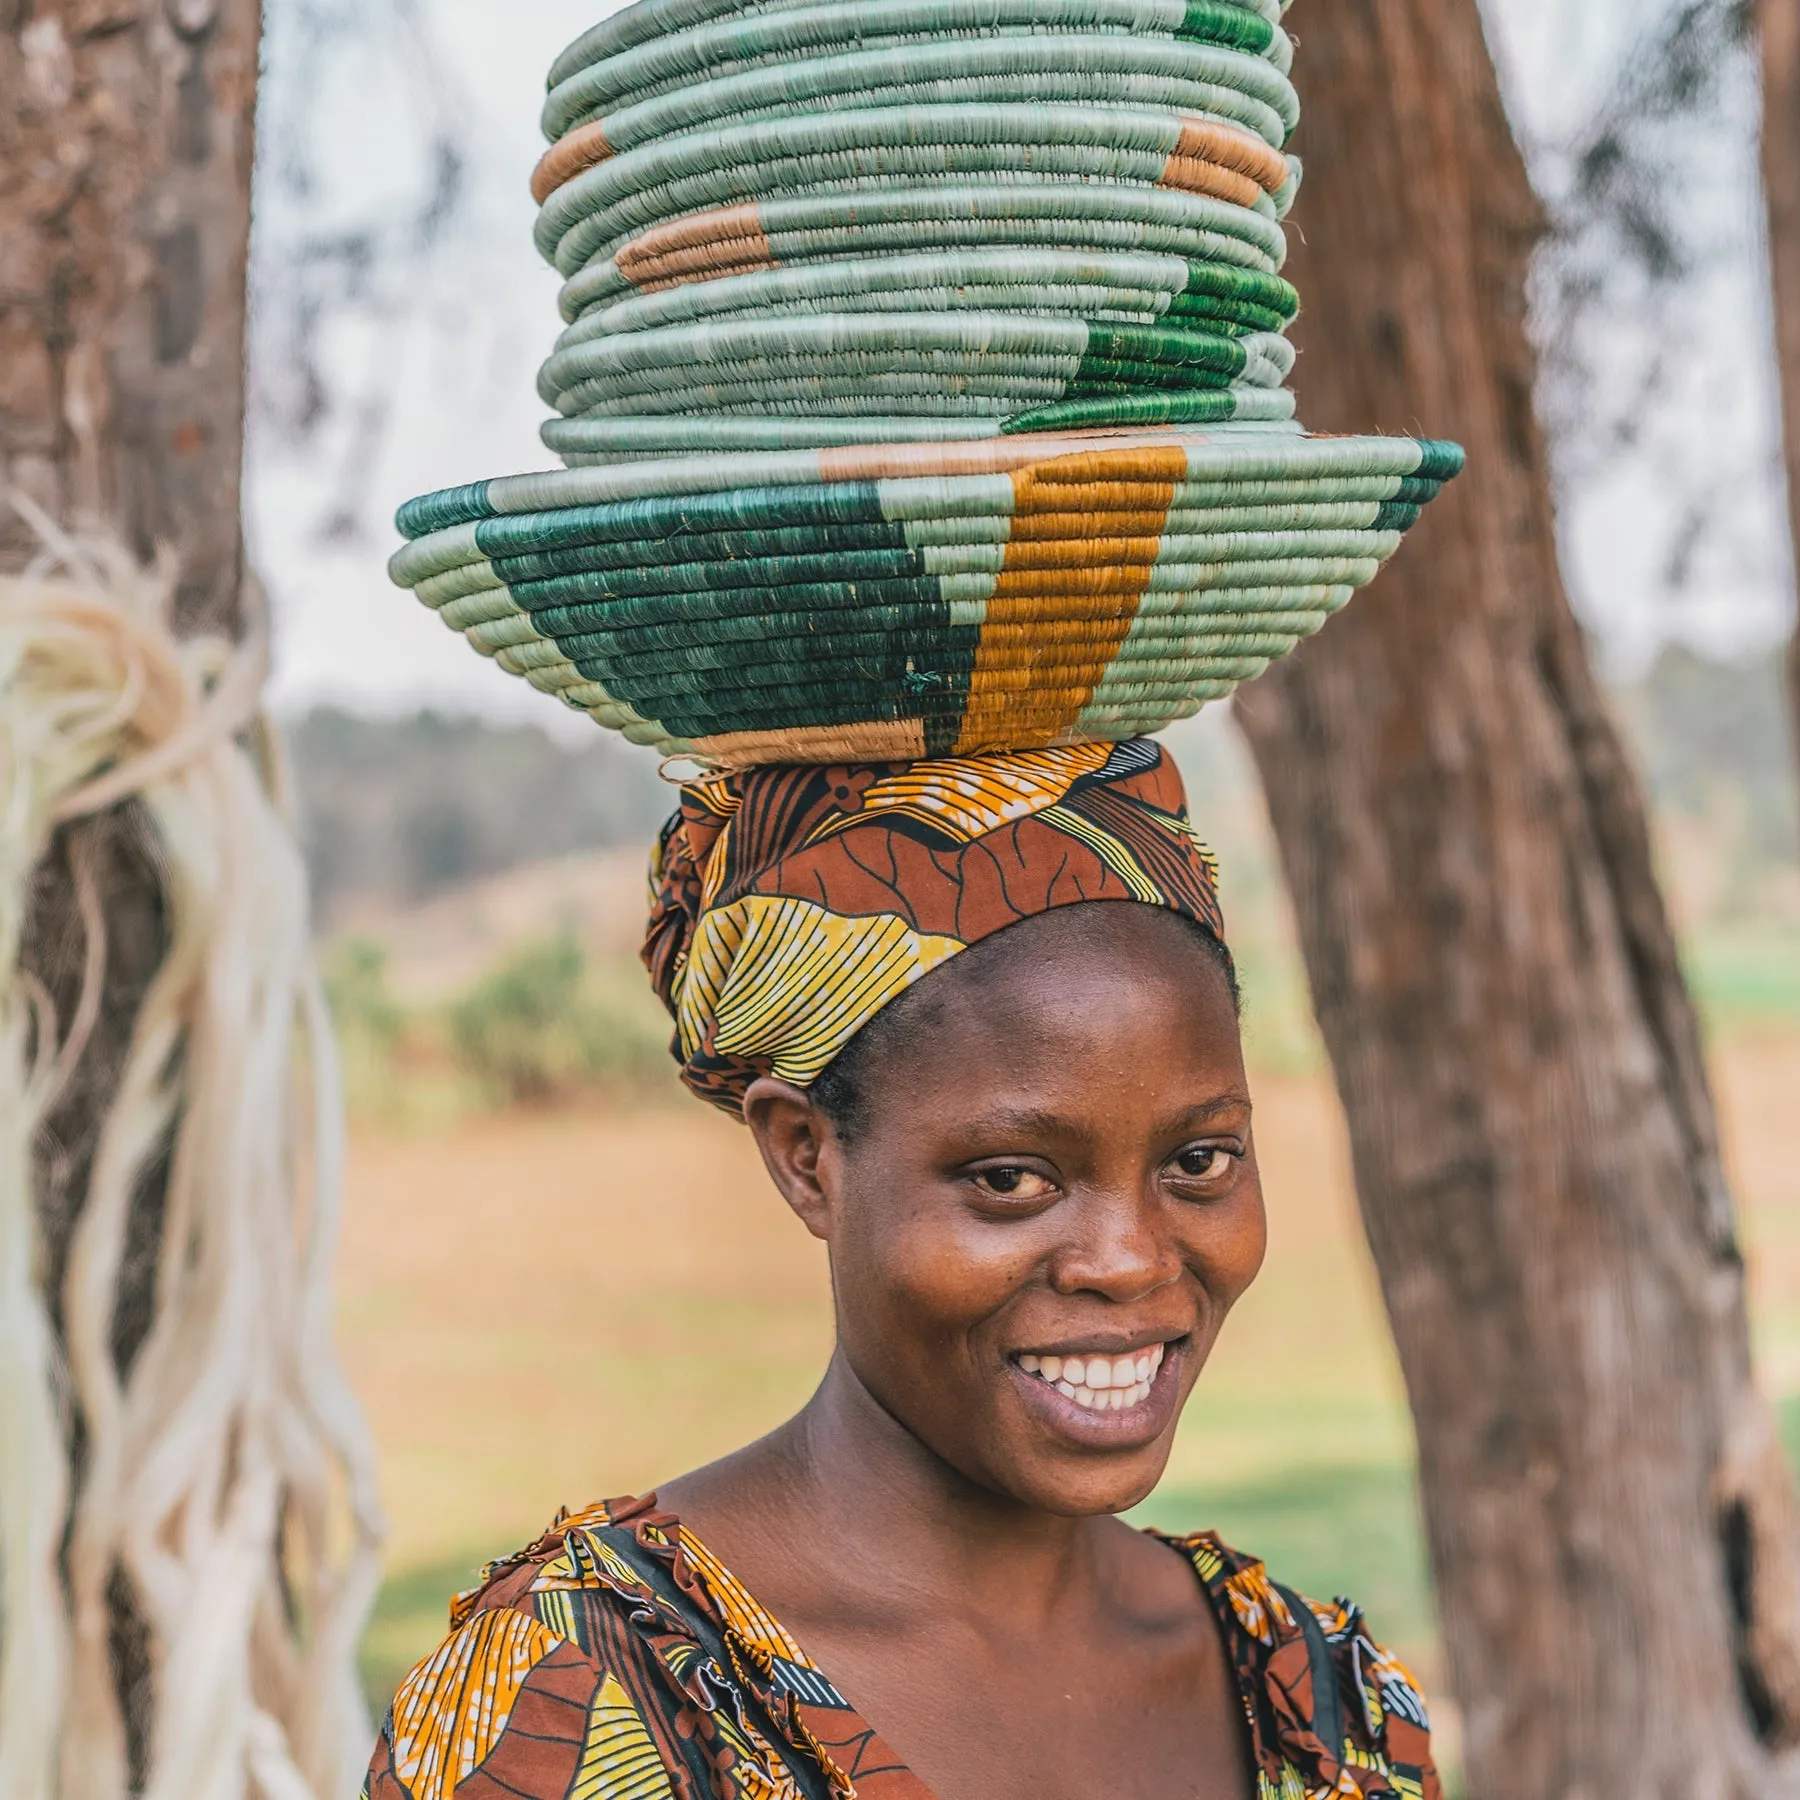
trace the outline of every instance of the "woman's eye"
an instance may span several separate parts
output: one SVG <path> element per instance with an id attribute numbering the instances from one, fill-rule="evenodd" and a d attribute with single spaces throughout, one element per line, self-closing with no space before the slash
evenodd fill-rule
<path id="1" fill-rule="evenodd" d="M 1176 1164 L 1181 1173 L 1190 1179 L 1213 1180 L 1222 1178 L 1236 1159 L 1231 1151 L 1222 1146 L 1195 1146 L 1178 1153 Z"/>
<path id="2" fill-rule="evenodd" d="M 1021 1166 L 1000 1166 L 978 1171 L 974 1177 L 976 1184 L 985 1191 L 1003 1198 L 1017 1200 L 1032 1200 L 1046 1197 L 1054 1192 L 1054 1184 L 1044 1176 Z"/>

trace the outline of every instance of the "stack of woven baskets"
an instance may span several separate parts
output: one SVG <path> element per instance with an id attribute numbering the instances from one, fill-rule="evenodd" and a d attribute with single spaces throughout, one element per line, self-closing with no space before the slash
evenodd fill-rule
<path id="1" fill-rule="evenodd" d="M 1313 632 L 1371 576 L 1462 456 L 1451 446 L 1405 439 L 1308 439 L 1294 424 L 1282 221 L 1299 179 L 1285 146 L 1299 116 L 1278 0 L 764 0 L 642 0 L 578 40 L 552 68 L 536 241 L 563 275 L 564 332 L 540 375 L 549 443 L 571 467 L 432 495 L 403 507 L 393 575 L 504 666 L 637 740 L 730 763 L 959 754 L 1142 735 L 1221 696 Z"/>

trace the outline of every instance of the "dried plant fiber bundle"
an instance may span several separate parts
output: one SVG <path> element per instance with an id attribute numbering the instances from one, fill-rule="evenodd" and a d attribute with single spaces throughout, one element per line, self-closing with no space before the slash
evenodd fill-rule
<path id="1" fill-rule="evenodd" d="M 720 764 L 966 755 L 1143 736 L 1229 693 L 1318 629 L 1374 575 L 1462 459 L 1455 447 L 1417 439 L 1309 439 L 1295 422 L 1289 329 L 1301 299 L 1281 274 L 1299 167 L 1287 151 L 1300 106 L 1278 0 L 640 0 L 580 37 L 553 65 L 541 121 L 550 146 L 533 175 L 538 250 L 561 272 L 563 330 L 538 377 L 562 471 L 453 489 L 404 506 L 392 576 L 504 669 L 636 741 Z"/>
<path id="2" fill-rule="evenodd" d="M 302 865 L 286 818 L 270 792 L 268 745 L 259 718 L 266 641 L 176 640 L 166 623 L 172 571 L 141 569 L 120 551 L 65 541 L 37 520 L 54 553 L 23 575 L 0 578 L 0 1653 L 0 1793 L 9 1799 L 320 1800 L 354 1792 L 371 1731 L 355 1676 L 354 1649 L 375 1590 L 380 1523 L 371 1446 L 329 1342 L 328 1278 L 341 1194 L 342 1147 L 333 1046 L 311 957 Z M 161 878 L 168 950 L 146 993 L 97 1147 L 58 1293 L 44 1293 L 33 1156 L 36 1133 L 80 1065 L 98 1016 L 107 957 L 103 899 L 79 821 L 131 801 Z M 79 1001 L 66 1020 L 19 960 L 33 877 L 57 827 L 66 825 L 86 963 Z M 152 1321 L 123 1371 L 112 1344 L 133 1196 L 159 1163 L 167 1173 Z M 112 1663 L 110 1594 L 124 1581 L 150 1636 L 149 1769 L 133 1784 Z M 70 1491 L 71 1438 L 80 1432 L 80 1478 Z"/>

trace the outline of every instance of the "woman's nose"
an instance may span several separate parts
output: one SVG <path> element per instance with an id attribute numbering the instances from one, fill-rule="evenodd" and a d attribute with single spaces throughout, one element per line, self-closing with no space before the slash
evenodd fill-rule
<path id="1" fill-rule="evenodd" d="M 1095 1189 L 1079 1196 L 1077 1206 L 1058 1209 L 1069 1224 L 1069 1238 L 1060 1246 L 1052 1266 L 1052 1287 L 1061 1294 L 1097 1293 L 1114 1302 L 1136 1301 L 1178 1277 L 1183 1263 L 1165 1208 L 1138 1192 Z"/>

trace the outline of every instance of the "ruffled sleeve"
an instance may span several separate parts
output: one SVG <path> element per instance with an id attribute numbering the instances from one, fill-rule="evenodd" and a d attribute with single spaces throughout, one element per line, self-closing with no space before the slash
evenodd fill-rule
<path id="1" fill-rule="evenodd" d="M 1401 1800 L 1444 1800 L 1432 1757 L 1428 1713 L 1417 1684 L 1403 1663 L 1369 1634 L 1361 1610 L 1348 1601 L 1313 1602 L 1272 1580 L 1262 1562 L 1228 1549 L 1209 1533 L 1183 1540 L 1227 1627 L 1256 1746 L 1260 1800 L 1368 1800 L 1395 1795 Z"/>
<path id="2" fill-rule="evenodd" d="M 364 1800 L 554 1800 L 576 1792 L 603 1792 L 602 1778 L 628 1775 L 640 1784 L 628 1790 L 646 1800 L 671 1800 L 672 1793 L 646 1723 L 607 1664 L 582 1647 L 573 1615 L 560 1605 L 560 1583 L 544 1584 L 545 1567 L 577 1522 L 605 1519 L 598 1507 L 580 1521 L 563 1516 L 537 1544 L 484 1570 L 480 1583 L 453 1603 L 450 1636 L 402 1682 L 383 1724 L 362 1793 Z"/>

